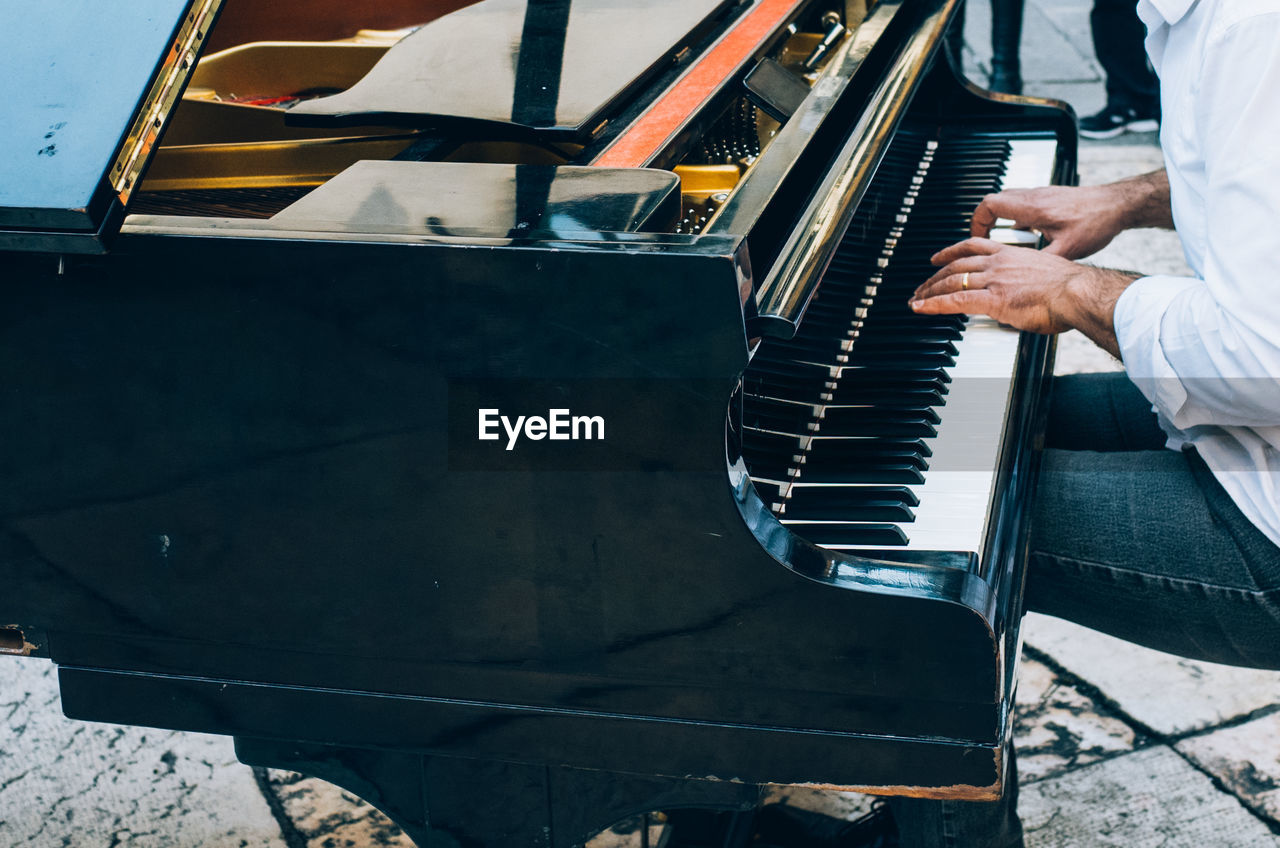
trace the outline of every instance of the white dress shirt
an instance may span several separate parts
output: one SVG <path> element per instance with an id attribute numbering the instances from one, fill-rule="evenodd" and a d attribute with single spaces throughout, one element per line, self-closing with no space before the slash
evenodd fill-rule
<path id="1" fill-rule="evenodd" d="M 1113 319 L 1125 369 L 1153 405 L 1173 449 L 1193 445 L 1243 513 L 1280 545 L 1280 0 L 1140 0 L 1137 11 L 1148 28 L 1147 49 L 1161 84 L 1162 114 L 1161 142 L 1170 183 L 1173 219 L 1194 277 L 1149 276 L 1134 282 L 1119 299 Z"/>

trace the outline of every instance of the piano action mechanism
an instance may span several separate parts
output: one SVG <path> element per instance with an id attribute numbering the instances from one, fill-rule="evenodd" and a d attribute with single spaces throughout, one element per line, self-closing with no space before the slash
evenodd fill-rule
<path id="1" fill-rule="evenodd" d="M 989 94 L 956 77 L 942 44 L 956 1 L 672 0 L 642 6 L 597 0 L 499 0 L 441 5 L 428 22 L 397 6 L 335 41 L 260 41 L 241 8 L 160 0 L 119 16 L 81 0 L 64 44 L 109 37 L 137 48 L 109 82 L 91 73 L 3 82 L 23 106 L 1 138 L 0 253 L 6 272 L 4 506 L 0 537 L 0 652 L 52 658 L 69 717 L 234 735 L 242 760 L 317 774 L 371 800 L 423 845 L 572 845 L 633 812 L 690 805 L 750 811 L 767 784 L 803 784 L 942 798 L 990 799 L 1001 793 L 1010 735 L 1026 526 L 1052 344 L 974 319 L 913 316 L 904 305 L 936 249 L 967 235 L 967 215 L 987 191 L 1074 180 L 1074 119 L 1062 104 Z M 53 49 L 10 26 L 0 36 L 13 56 Z"/>

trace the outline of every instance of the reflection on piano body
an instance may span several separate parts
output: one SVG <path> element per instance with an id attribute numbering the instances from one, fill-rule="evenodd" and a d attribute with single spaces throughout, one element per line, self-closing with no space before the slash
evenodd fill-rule
<path id="1" fill-rule="evenodd" d="M 967 215 L 987 191 L 1074 179 L 1074 120 L 1061 104 L 987 94 L 956 78 L 941 43 L 956 0 L 749 0 L 484 0 L 419 10 L 388 4 L 376 19 L 313 22 L 311 37 L 233 6 L 152 0 L 134 52 L 153 50 L 155 69 L 120 63 L 133 94 L 111 100 L 123 117 L 82 129 L 73 93 L 59 118 L 35 81 L 2 142 L 0 257 L 6 269 L 4 507 L 0 538 L 0 651 L 52 658 L 70 717 L 235 735 L 242 760 L 316 773 L 371 799 L 423 844 L 444 834 L 479 845 L 568 845 L 636 810 L 692 805 L 750 810 L 764 784 L 809 784 L 943 798 L 994 798 L 1002 789 L 1009 740 L 1026 529 L 1051 344 L 977 319 L 914 316 L 904 305 L 936 249 L 967 235 Z M 476 417 L 488 409 L 525 417 L 562 409 L 603 419 L 603 440 L 479 438 Z M 49 23 L 70 42 L 125 25 L 84 0 L 78 24 Z M 67 153 L 62 160 L 27 148 L 47 130 Z"/>

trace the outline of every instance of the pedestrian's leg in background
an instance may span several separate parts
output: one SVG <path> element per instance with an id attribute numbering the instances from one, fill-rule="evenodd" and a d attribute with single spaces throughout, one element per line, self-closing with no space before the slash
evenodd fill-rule
<path id="1" fill-rule="evenodd" d="M 1125 131 L 1152 131 L 1158 128 L 1159 110 L 1159 81 L 1148 63 L 1145 48 L 1145 28 L 1136 12 L 1136 4 L 1131 0 L 1095 0 L 1091 15 L 1091 29 L 1095 53 L 1106 77 L 1107 104 L 1103 111 L 1080 120 L 1080 131 L 1085 137 L 1098 139 L 1113 137 Z"/>
<path id="2" fill-rule="evenodd" d="M 1145 50 L 1145 28 L 1136 12 L 1136 4 L 1130 0 L 1095 0 L 1091 16 L 1091 29 L 1095 52 L 1106 76 L 1106 88 L 1109 102 L 1151 110 L 1158 106 L 1159 88 L 1157 77 L 1149 66 Z"/>
<path id="3" fill-rule="evenodd" d="M 996 91 L 1021 95 L 1023 85 L 1020 60 L 1020 48 L 1025 0 L 992 0 L 992 69 L 989 88 Z"/>

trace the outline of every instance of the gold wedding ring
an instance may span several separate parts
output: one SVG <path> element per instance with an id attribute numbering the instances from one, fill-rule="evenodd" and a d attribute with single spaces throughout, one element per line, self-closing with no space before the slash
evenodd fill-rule
<path id="1" fill-rule="evenodd" d="M 970 272 L 965 272 L 962 279 L 962 284 L 961 286 L 962 290 L 969 290 L 969 282 Z"/>

